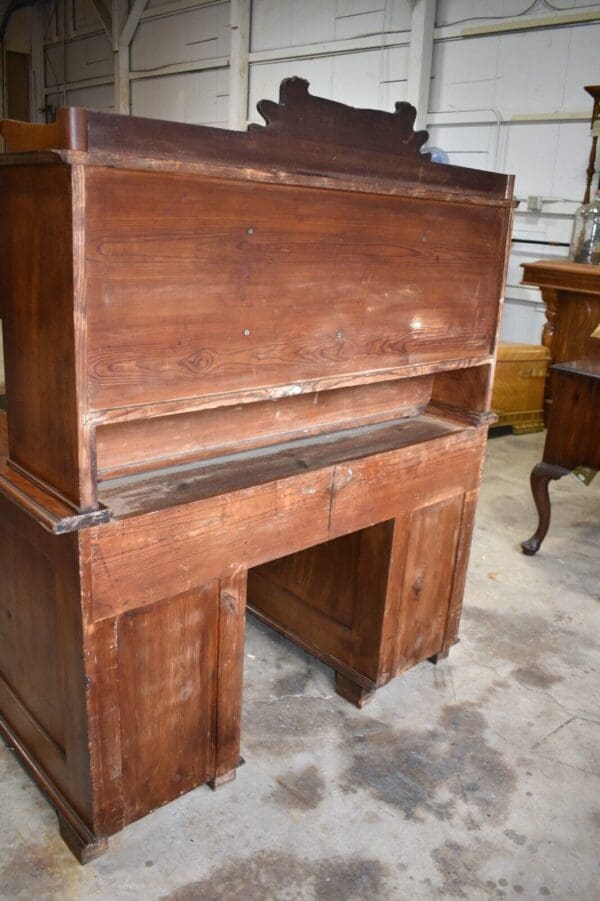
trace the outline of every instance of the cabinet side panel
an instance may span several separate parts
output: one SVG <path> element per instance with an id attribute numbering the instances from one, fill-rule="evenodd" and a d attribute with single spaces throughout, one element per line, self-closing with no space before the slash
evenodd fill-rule
<path id="1" fill-rule="evenodd" d="M 54 536 L 0 495 L 0 718 L 24 747 L 24 763 L 41 775 L 36 777 L 45 791 L 50 786 L 58 791 L 62 801 L 54 802 L 60 812 L 63 801 L 89 825 L 93 822 L 85 693 L 85 682 L 77 539 L 75 535 Z"/>
<path id="2" fill-rule="evenodd" d="M 75 506 L 80 505 L 74 311 L 73 306 L 73 240 L 70 168 L 58 165 L 0 168 L 0 293 L 2 300 L 10 459 L 24 470 L 46 483 Z"/>

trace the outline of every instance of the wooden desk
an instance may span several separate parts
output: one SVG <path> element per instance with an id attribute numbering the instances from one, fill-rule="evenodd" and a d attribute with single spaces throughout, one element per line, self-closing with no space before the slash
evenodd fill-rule
<path id="1" fill-rule="evenodd" d="M 590 337 L 593 331 L 600 326 L 600 266 L 564 261 L 541 261 L 523 264 L 523 284 L 539 286 L 546 308 L 546 321 L 542 336 L 542 344 L 550 350 L 552 363 L 600 357 L 600 339 Z M 551 402 L 551 379 L 548 378 L 545 403 L 545 420 L 548 425 L 549 406 Z"/>
<path id="2" fill-rule="evenodd" d="M 4 307 L 9 442 L 0 466 L 0 565 L 7 576 L 0 586 L 0 727 L 58 811 L 62 835 L 82 862 L 104 850 L 107 836 L 200 783 L 216 786 L 233 778 L 240 759 L 240 719 L 246 591 L 253 611 L 334 667 L 339 693 L 359 706 L 378 688 L 414 663 L 444 654 L 456 640 L 488 420 L 492 376 L 512 212 L 510 176 L 433 164 L 420 150 L 427 134 L 412 131 L 415 109 L 402 103 L 391 113 L 355 109 L 311 96 L 303 79 L 288 79 L 282 86 L 280 102 L 259 105 L 268 125 L 243 133 L 63 109 L 55 126 L 2 124 L 11 154 L 0 159 L 0 292 Z"/>
<path id="3" fill-rule="evenodd" d="M 550 520 L 549 482 L 563 477 L 579 466 L 600 470 L 600 359 L 558 364 L 552 367 L 552 394 L 553 400 L 549 425 L 544 448 L 543 460 L 534 467 L 531 474 L 531 487 L 538 514 L 538 526 L 533 536 L 521 544 L 524 554 L 531 555 L 537 553 L 548 531 Z"/>

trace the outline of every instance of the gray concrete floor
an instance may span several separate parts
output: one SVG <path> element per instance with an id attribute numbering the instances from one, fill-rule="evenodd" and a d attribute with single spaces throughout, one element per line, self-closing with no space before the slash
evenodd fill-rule
<path id="1" fill-rule="evenodd" d="M 247 631 L 243 752 L 247 761 L 236 782 L 214 794 L 204 786 L 130 827 L 112 840 L 108 854 L 82 869 L 62 844 L 51 809 L 8 750 L 0 743 L 0 897 L 8 899 L 212 899 L 346 901 L 350 899 L 552 898 L 582 901 L 599 899 L 600 771 L 600 636 L 598 627 L 600 475 L 588 489 L 571 477 L 552 487 L 554 523 L 538 557 L 522 556 L 518 543 L 533 531 L 535 519 L 527 481 L 530 469 L 541 456 L 543 435 L 498 437 L 490 442 L 467 587 L 460 643 L 439 667 L 424 663 L 388 685 L 362 713 L 335 696 L 331 670 L 251 620 Z"/>

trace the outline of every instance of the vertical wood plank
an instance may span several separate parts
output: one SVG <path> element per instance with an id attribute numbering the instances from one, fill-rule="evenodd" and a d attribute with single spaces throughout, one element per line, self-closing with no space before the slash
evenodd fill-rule
<path id="1" fill-rule="evenodd" d="M 455 644 L 458 639 L 458 633 L 463 604 L 463 598 L 472 539 L 479 488 L 464 493 L 459 539 L 457 547 L 453 578 L 443 641 L 440 650 L 445 650 Z"/>
<path id="2" fill-rule="evenodd" d="M 235 777 L 235 771 L 240 761 L 241 716 L 245 627 L 247 569 L 240 569 L 230 577 L 219 580 L 219 606 L 217 682 L 215 775 L 210 783 L 213 789 Z"/>
<path id="3" fill-rule="evenodd" d="M 124 808 L 124 823 L 130 822 L 208 780 L 214 771 L 218 637 L 218 580 L 121 616 L 118 625 L 119 692 L 121 711 L 121 735 Z"/>

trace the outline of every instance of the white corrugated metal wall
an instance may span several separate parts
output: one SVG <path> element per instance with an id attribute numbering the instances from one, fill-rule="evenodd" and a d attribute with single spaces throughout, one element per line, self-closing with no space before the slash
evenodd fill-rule
<path id="1" fill-rule="evenodd" d="M 82 105 L 104 110 L 130 109 L 133 114 L 227 127 L 260 120 L 254 108 L 261 97 L 276 98 L 280 80 L 293 73 L 310 79 L 312 92 L 357 106 L 392 108 L 394 101 L 415 97 L 415 85 L 410 83 L 410 43 L 423 38 L 422 20 L 414 21 L 420 6 L 435 10 L 431 72 L 424 61 L 420 77 L 430 83 L 426 121 L 432 143 L 447 149 L 452 163 L 517 173 L 517 196 L 524 200 L 516 216 L 515 237 L 532 241 L 569 241 L 572 214 L 583 194 L 590 135 L 591 100 L 582 86 L 600 82 L 600 4 L 568 0 L 401 0 L 171 0 L 134 0 L 123 9 L 123 0 L 113 0 L 112 17 L 133 34 L 129 50 L 109 35 L 111 14 L 103 0 L 54 0 L 31 10 L 37 106 Z M 566 248 L 522 243 L 513 244 L 507 291 L 503 338 L 538 343 L 544 316 L 537 290 L 520 286 L 520 262 L 542 256 L 565 256 Z M 527 211 L 528 196 L 542 209 Z"/>

